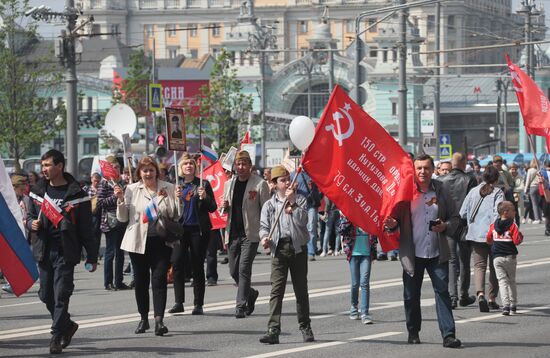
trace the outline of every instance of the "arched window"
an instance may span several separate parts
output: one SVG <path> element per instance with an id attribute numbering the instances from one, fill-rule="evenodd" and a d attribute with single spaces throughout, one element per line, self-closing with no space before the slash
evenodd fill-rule
<path id="1" fill-rule="evenodd" d="M 312 87 L 312 94 L 311 98 L 312 104 L 312 117 L 319 117 L 324 109 L 327 103 L 330 96 L 328 84 L 318 84 L 313 86 Z M 295 101 L 293 105 L 291 110 L 291 114 L 296 115 L 308 115 L 308 105 L 307 86 L 304 93 L 299 95 Z"/>

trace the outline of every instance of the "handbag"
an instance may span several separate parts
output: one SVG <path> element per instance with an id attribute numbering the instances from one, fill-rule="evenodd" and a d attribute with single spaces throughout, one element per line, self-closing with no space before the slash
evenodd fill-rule
<path id="1" fill-rule="evenodd" d="M 109 230 L 113 230 L 113 229 L 117 228 L 120 223 L 117 218 L 116 212 L 105 210 L 104 221 L 106 224 Z"/>
<path id="2" fill-rule="evenodd" d="M 155 226 L 158 236 L 162 238 L 168 242 L 172 242 L 177 241 L 182 239 L 184 235 L 184 228 L 179 222 L 161 215 L 159 215 L 158 219 Z"/>

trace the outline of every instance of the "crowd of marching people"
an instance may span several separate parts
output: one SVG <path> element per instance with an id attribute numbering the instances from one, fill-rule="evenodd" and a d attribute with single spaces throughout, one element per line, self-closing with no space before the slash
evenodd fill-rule
<path id="1" fill-rule="evenodd" d="M 163 320 L 169 297 L 168 282 L 173 281 L 174 304 L 167 312 L 184 313 L 185 283 L 193 280 L 193 315 L 204 315 L 205 287 L 217 285 L 217 253 L 227 253 L 229 272 L 237 287 L 235 295 L 235 318 L 242 319 L 253 314 L 259 293 L 253 286 L 252 277 L 255 256 L 263 250 L 271 256 L 271 291 L 266 334 L 259 339 L 264 344 L 279 344 L 282 303 L 289 271 L 294 290 L 298 323 L 304 342 L 315 341 L 311 325 L 307 278 L 308 264 L 330 255 L 346 257 L 350 272 L 350 319 L 372 325 L 375 321 L 369 312 L 371 268 L 374 260 L 400 260 L 403 267 L 404 307 L 409 344 L 419 344 L 422 319 L 420 297 L 425 270 L 429 275 L 434 289 L 438 320 L 444 347 L 457 348 L 462 344 L 456 336 L 453 310 L 477 303 L 481 313 L 497 310 L 506 315 L 517 313 L 518 299 L 515 277 L 517 246 L 523 241 L 520 225 L 546 221 L 545 235 L 550 236 L 550 207 L 544 198 L 549 174 L 534 161 L 527 168 L 512 162 L 509 166 L 498 155 L 483 169 L 478 162 L 467 163 L 465 155 L 456 152 L 450 161 L 436 163 L 425 154 L 413 158 L 416 185 L 412 201 L 400 204 L 384 221 L 385 231 L 399 236 L 400 249 L 383 253 L 377 246 L 378 238 L 365 232 L 347 219 L 304 171 L 289 172 L 284 166 L 265 169 L 262 176 L 255 170 L 248 151 L 238 151 L 219 205 L 209 182 L 201 177 L 198 156 L 183 152 L 177 164 L 179 179 L 150 156 L 142 157 L 134 171 L 123 170 L 123 162 L 112 155 L 104 159 L 118 176 L 109 178 L 95 172 L 85 185 L 66 172 L 63 154 L 54 149 L 43 155 L 41 175 L 12 174 L 11 180 L 25 218 L 26 233 L 39 267 L 40 279 L 39 295 L 52 316 L 52 336 L 49 353 L 61 353 L 69 344 L 78 327 L 67 312 L 73 288 L 74 266 L 84 259 L 88 271 L 95 272 L 98 262 L 101 238 L 105 240 L 103 263 L 104 288 L 109 291 L 134 289 L 137 309 L 141 318 L 134 332 L 141 335 L 149 330 L 149 303 L 152 294 L 155 336 L 163 336 L 169 329 Z M 215 211 L 227 213 L 227 228 L 213 231 L 209 215 Z M 43 213 L 43 201 L 51 202 L 60 209 L 58 221 Z M 132 282 L 124 283 L 125 252 L 129 254 Z M 470 287 L 471 268 L 474 272 L 474 286 Z M 7 282 L 1 289 L 11 292 Z M 486 285 L 486 270 L 490 276 Z"/>

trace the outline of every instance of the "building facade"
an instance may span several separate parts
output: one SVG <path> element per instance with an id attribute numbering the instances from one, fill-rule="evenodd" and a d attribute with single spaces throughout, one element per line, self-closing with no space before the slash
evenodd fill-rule
<path id="1" fill-rule="evenodd" d="M 206 53 L 217 54 L 226 35 L 233 31 L 243 4 L 241 0 L 81 0 L 80 5 L 85 13 L 94 16 L 93 32 L 107 34 L 102 37 L 116 36 L 129 46 L 144 45 L 145 49 L 152 50 L 154 43 L 156 58 L 173 58 L 180 54 L 196 58 Z M 255 14 L 260 20 L 262 26 L 275 26 L 278 49 L 305 50 L 309 47 L 308 40 L 325 6 L 329 6 L 331 19 L 330 30 L 340 50 L 346 50 L 355 36 L 355 17 L 363 11 L 382 8 L 394 5 L 394 1 L 384 0 L 256 0 L 253 4 Z M 463 0 L 445 2 L 441 7 L 441 50 L 486 45 L 523 38 L 523 18 L 515 13 L 510 0 Z M 444 53 L 442 58 L 443 72 L 485 72 L 488 68 L 460 67 L 455 66 L 486 64 L 499 64 L 503 62 L 503 49 L 470 51 Z M 419 31 L 419 35 L 426 40 L 419 46 L 420 60 L 427 66 L 433 65 L 435 54 L 425 52 L 434 51 L 435 6 L 431 5 L 409 9 L 409 19 Z M 380 49 L 373 39 L 379 35 L 379 17 L 366 18 L 361 22 L 360 29 L 363 38 L 370 47 L 367 55 L 376 59 L 378 51 L 391 51 L 395 46 Z M 300 52 L 292 51 L 279 54 L 272 64 L 274 68 L 281 67 L 304 54 Z M 532 19 L 535 24 L 544 25 L 544 17 Z M 384 22 L 396 21 L 389 19 Z"/>

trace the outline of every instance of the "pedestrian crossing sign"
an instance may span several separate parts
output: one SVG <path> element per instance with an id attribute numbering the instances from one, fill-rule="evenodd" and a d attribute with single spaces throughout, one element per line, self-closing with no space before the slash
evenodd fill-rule
<path id="1" fill-rule="evenodd" d="M 440 159 L 451 159 L 453 153 L 452 150 L 452 145 L 448 144 L 444 144 L 440 145 Z"/>
<path id="2" fill-rule="evenodd" d="M 160 84 L 149 84 L 148 99 L 149 107 L 149 111 L 152 112 L 157 112 L 162 111 L 162 85 Z"/>

